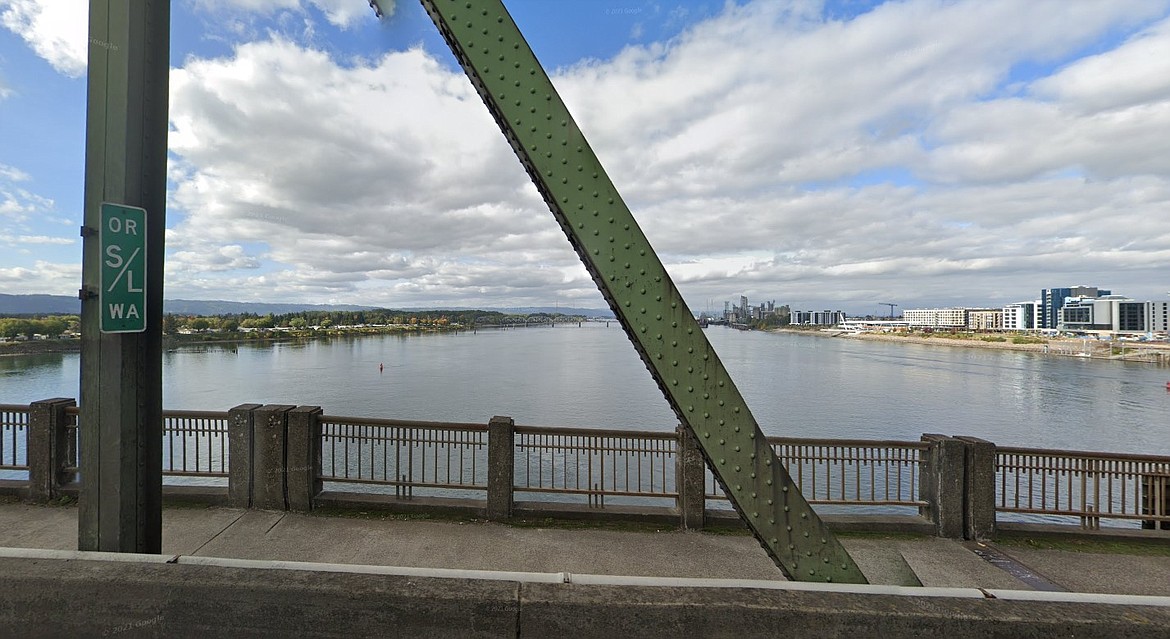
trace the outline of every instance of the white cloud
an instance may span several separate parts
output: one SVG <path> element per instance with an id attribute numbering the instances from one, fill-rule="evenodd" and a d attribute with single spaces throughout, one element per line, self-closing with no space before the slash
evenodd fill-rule
<path id="1" fill-rule="evenodd" d="M 17 222 L 24 222 L 32 216 L 42 214 L 53 209 L 54 204 L 52 200 L 38 195 L 27 190 L 10 184 L 6 184 L 6 180 L 0 179 L 0 219 L 5 217 Z"/>
<path id="2" fill-rule="evenodd" d="M 923 0 L 887 4 L 848 22 L 819 20 L 816 6 L 765 2 L 733 6 L 668 43 L 628 48 L 612 60 L 584 62 L 553 78 L 641 225 L 690 299 L 726 299 L 738 293 L 782 301 L 831 300 L 855 304 L 917 299 L 1017 301 L 1042 288 L 1082 280 L 1117 289 L 1159 289 L 1170 244 L 1170 162 L 1161 147 L 1170 134 L 1164 17 L 1119 45 L 1078 61 L 1075 53 L 1164 13 L 1168 3 L 1140 1 L 991 0 L 941 3 Z M 396 305 L 545 303 L 555 297 L 598 302 L 592 283 L 466 79 L 417 49 L 393 52 L 373 61 L 341 62 L 278 37 L 239 46 L 230 58 L 189 61 L 172 75 L 173 210 L 184 216 L 168 235 L 177 281 L 170 289 L 309 301 L 327 299 Z M 1033 83 L 1012 76 L 1024 64 L 1055 67 L 1049 76 Z M 1122 281 L 1097 281 L 1102 272 Z"/>
<path id="3" fill-rule="evenodd" d="M 23 38 L 36 54 L 48 61 L 57 71 L 71 77 L 79 77 L 84 74 L 87 64 L 87 44 L 88 3 L 83 0 L 0 0 L 0 24 Z"/>
<path id="4" fill-rule="evenodd" d="M 13 235 L 0 233 L 0 244 L 6 244 L 13 247 L 21 247 L 29 245 L 72 245 L 76 243 L 75 239 L 55 236 L 39 235 Z"/>
<path id="5" fill-rule="evenodd" d="M 0 267 L 0 283 L 7 294 L 43 294 L 47 292 L 59 294 L 72 290 L 76 291 L 81 278 L 80 264 L 70 263 L 64 264 L 37 260 L 32 268 L 22 267 Z"/>
<path id="6" fill-rule="evenodd" d="M 278 12 L 291 10 L 304 13 L 310 5 L 320 11 L 331 24 L 341 28 L 348 28 L 363 20 L 371 20 L 375 17 L 368 0 L 195 0 L 196 4 L 204 10 L 217 13 L 226 11 L 267 15 L 272 15 Z M 396 5 L 395 0 L 380 0 L 380 5 L 386 17 L 393 16 Z"/>

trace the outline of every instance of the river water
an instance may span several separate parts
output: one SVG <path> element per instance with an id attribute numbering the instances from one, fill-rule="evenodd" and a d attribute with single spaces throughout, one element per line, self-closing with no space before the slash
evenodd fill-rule
<path id="1" fill-rule="evenodd" d="M 766 433 L 783 436 L 915 440 L 924 432 L 981 437 L 1002 445 L 1170 455 L 1170 370 L 1147 364 L 1100 361 L 1032 353 L 848 340 L 787 333 L 773 334 L 713 327 L 705 331 Z M 669 430 L 677 420 L 616 322 L 451 334 L 391 335 L 285 343 L 186 347 L 164 354 L 164 407 L 172 409 L 224 410 L 245 402 L 321 405 L 327 414 L 424 420 L 485 422 L 493 415 L 509 415 L 519 424 Z M 22 404 L 45 398 L 78 396 L 79 357 L 76 353 L 0 357 L 0 403 Z"/>

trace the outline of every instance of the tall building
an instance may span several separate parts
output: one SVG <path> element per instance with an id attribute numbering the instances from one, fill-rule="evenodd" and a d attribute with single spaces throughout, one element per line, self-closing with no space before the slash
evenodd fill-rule
<path id="1" fill-rule="evenodd" d="M 1076 287 L 1041 289 L 1040 308 L 1038 313 L 1040 322 L 1037 328 L 1048 329 L 1058 329 L 1062 318 L 1061 311 L 1066 299 L 1075 297 L 1086 298 L 1095 298 L 1112 295 L 1111 291 L 1095 287 L 1077 286 Z"/>
<path id="2" fill-rule="evenodd" d="M 1033 302 L 1020 302 L 1007 305 L 1002 310 L 1003 324 L 1002 326 L 1004 330 L 1027 330 L 1037 328 L 1034 322 L 1036 309 L 1037 305 Z"/>

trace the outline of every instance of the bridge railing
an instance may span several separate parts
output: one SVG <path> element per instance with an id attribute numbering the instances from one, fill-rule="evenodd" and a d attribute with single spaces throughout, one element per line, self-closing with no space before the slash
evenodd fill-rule
<path id="1" fill-rule="evenodd" d="M 1075 522 L 1086 528 L 1099 528 L 1103 522 L 1115 526 L 1140 521 L 1150 529 L 1159 521 L 1162 528 L 1170 528 L 1170 457 L 1129 454 L 1098 453 L 1078 451 L 999 447 L 996 452 L 996 511 L 1029 521 L 1046 521 L 1052 523 Z"/>
<path id="2" fill-rule="evenodd" d="M 228 474 L 228 413 L 223 411 L 163 410 L 163 478 L 226 478 Z M 69 475 L 74 475 L 79 472 L 78 448 L 79 442 L 80 407 L 71 406 L 64 409 L 68 420 L 64 426 L 66 433 L 63 471 Z"/>
<path id="3" fill-rule="evenodd" d="M 7 474 L 17 477 L 18 473 L 12 471 L 28 471 L 27 449 L 26 444 L 31 406 L 24 405 L 0 404 L 0 478 Z"/>
<path id="4" fill-rule="evenodd" d="M 603 508 L 606 498 L 638 497 L 674 500 L 679 496 L 675 481 L 678 439 L 674 432 L 668 432 L 516 426 L 514 430 L 514 490 L 521 493 L 574 495 L 583 496 L 589 505 Z M 620 499 L 616 503 L 632 503 Z"/>
<path id="5" fill-rule="evenodd" d="M 319 420 L 321 431 L 321 468 L 317 478 L 327 482 L 362 484 L 392 488 L 396 496 L 412 497 L 417 488 L 442 497 L 449 490 L 487 490 L 487 428 L 485 424 L 431 422 L 331 416 L 321 416 Z M 384 492 L 376 487 L 372 492 Z"/>
<path id="6" fill-rule="evenodd" d="M 416 497 L 461 498 L 511 505 L 517 497 L 547 508 L 576 503 L 599 509 L 621 505 L 663 507 L 683 513 L 727 509 L 728 501 L 683 432 L 517 426 L 507 418 L 504 431 L 482 423 L 429 422 L 322 415 L 319 409 L 299 413 L 312 426 L 303 432 L 289 423 L 262 425 L 240 418 L 239 407 L 230 411 L 164 410 L 164 484 L 198 483 L 224 487 L 251 506 L 252 477 L 275 475 L 284 484 L 270 495 L 292 494 L 294 475 L 307 480 L 295 488 L 306 493 L 298 502 L 290 497 L 272 507 L 312 503 L 322 489 L 353 495 L 367 493 L 405 501 Z M 809 501 L 827 512 L 876 513 L 920 512 L 937 525 L 939 534 L 977 537 L 993 532 L 996 520 L 1072 524 L 1088 528 L 1104 526 L 1170 529 L 1170 456 L 1160 456 L 1004 447 L 974 439 L 927 435 L 919 442 L 830 439 L 769 438 L 770 445 Z M 71 400 L 54 399 L 27 405 L 0 404 L 0 488 L 11 493 L 23 481 L 35 498 L 45 498 L 78 479 L 78 439 L 80 411 Z M 282 440 L 276 447 L 261 447 L 257 428 L 275 428 Z M 243 488 L 234 473 L 238 464 L 249 472 Z M 683 476 L 704 479 L 692 490 Z M 296 450 L 308 451 L 304 462 L 293 459 Z M 245 417 L 261 405 L 246 405 Z M 258 465 L 264 455 L 277 455 Z"/>
<path id="7" fill-rule="evenodd" d="M 862 506 L 898 506 L 920 508 L 928 505 L 919 494 L 922 459 L 929 446 L 926 442 L 854 440 L 840 439 L 821 440 L 769 437 L 768 441 L 778 458 L 811 504 Z M 709 470 L 706 474 L 706 498 L 714 500 L 728 500 Z"/>

